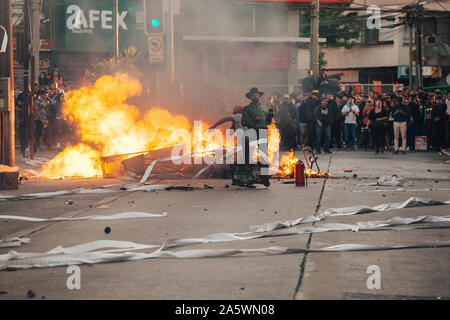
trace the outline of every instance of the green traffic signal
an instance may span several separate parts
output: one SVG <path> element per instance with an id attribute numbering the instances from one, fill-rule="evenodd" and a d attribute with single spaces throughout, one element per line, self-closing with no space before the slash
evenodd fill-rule
<path id="1" fill-rule="evenodd" d="M 159 26 L 160 23 L 158 19 L 152 19 L 151 23 L 153 28 L 154 26 L 155 28 Z"/>

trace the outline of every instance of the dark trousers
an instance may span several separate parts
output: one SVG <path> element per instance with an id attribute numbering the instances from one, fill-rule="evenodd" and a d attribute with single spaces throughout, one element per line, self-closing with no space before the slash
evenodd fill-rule
<path id="1" fill-rule="evenodd" d="M 433 139 L 434 147 L 435 151 L 438 151 L 445 146 L 445 123 L 442 121 L 436 121 L 438 122 L 433 122 Z"/>
<path id="2" fill-rule="evenodd" d="M 314 149 L 315 139 L 315 122 L 312 121 L 308 121 L 307 124 L 307 145 L 312 149 Z"/>
<path id="3" fill-rule="evenodd" d="M 393 121 L 388 121 L 388 124 L 386 129 L 387 133 L 388 145 L 391 146 L 393 145 L 394 141 Z"/>
<path id="4" fill-rule="evenodd" d="M 334 123 L 333 124 L 331 127 L 331 144 L 339 148 L 341 148 L 342 144 L 341 129 L 340 122 L 338 121 Z"/>
<path id="5" fill-rule="evenodd" d="M 320 151 L 321 149 L 321 144 L 323 136 L 325 136 L 324 147 L 325 151 L 329 149 L 330 137 L 330 130 L 329 126 L 322 126 L 316 125 L 316 141 L 315 145 L 316 151 Z"/>
<path id="6" fill-rule="evenodd" d="M 374 143 L 376 147 L 376 150 L 384 150 L 385 144 L 386 126 L 384 125 L 378 125 L 373 127 L 374 133 Z"/>
<path id="7" fill-rule="evenodd" d="M 35 128 L 34 136 L 35 142 L 35 149 L 38 148 L 40 148 L 40 142 L 43 132 L 43 123 L 39 120 L 35 120 L 35 124 L 34 122 Z"/>

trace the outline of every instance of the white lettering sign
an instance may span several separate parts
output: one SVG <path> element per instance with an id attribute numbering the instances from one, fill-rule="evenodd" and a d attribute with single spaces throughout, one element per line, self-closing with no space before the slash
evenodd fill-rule
<path id="1" fill-rule="evenodd" d="M 66 22 L 66 26 L 68 30 L 74 31 L 82 29 L 94 29 L 96 25 L 100 22 L 101 29 L 112 29 L 112 20 L 113 22 L 112 14 L 113 14 L 111 10 L 88 10 L 86 15 L 84 10 L 77 5 L 71 5 L 67 7 L 66 12 L 69 16 L 67 18 Z M 125 18 L 127 15 L 128 11 L 121 11 L 118 16 L 118 23 L 119 27 L 123 30 L 129 30 L 125 22 Z"/>

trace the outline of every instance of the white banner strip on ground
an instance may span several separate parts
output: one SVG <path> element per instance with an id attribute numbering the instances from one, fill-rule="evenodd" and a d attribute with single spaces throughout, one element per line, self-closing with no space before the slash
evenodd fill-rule
<path id="1" fill-rule="evenodd" d="M 433 191 L 450 191 L 450 188 L 433 188 L 413 189 L 408 189 L 399 188 L 395 189 L 388 189 L 368 190 L 351 190 L 351 192 L 355 193 L 359 193 L 378 192 L 387 192 L 385 193 L 392 192 L 414 192 Z"/>
<path id="2" fill-rule="evenodd" d="M 16 238 L 4 239 L 0 239 L 0 248 L 1 248 L 20 247 L 22 244 L 31 242 L 29 238 L 22 238 L 14 237 Z"/>
<path id="3" fill-rule="evenodd" d="M 355 225 L 347 224 L 324 224 L 319 226 L 299 227 L 294 227 L 268 232 L 262 232 L 252 235 L 246 234 L 217 233 L 201 238 L 181 239 L 171 240 L 162 245 L 154 245 L 138 244 L 127 241 L 101 240 L 65 248 L 59 246 L 49 251 L 41 253 L 18 253 L 13 251 L 0 256 L 0 270 L 9 269 L 23 269 L 59 266 L 74 264 L 107 262 L 116 261 L 137 260 L 151 258 L 169 257 L 180 258 L 195 258 L 228 256 L 243 253 L 260 252 L 273 254 L 274 248 L 252 249 L 213 249 L 187 250 L 175 252 L 162 250 L 165 249 L 203 243 L 222 242 L 253 239 L 257 238 L 309 233 L 336 231 L 351 231 L 368 230 L 388 226 L 406 225 L 416 223 L 450 222 L 450 216 L 422 216 L 414 218 L 395 217 L 385 221 L 377 221 L 359 222 Z M 382 247 L 363 245 L 346 244 L 308 251 L 309 252 L 338 251 L 382 250 L 408 248 L 403 246 L 387 247 Z M 285 248 L 274 253 L 284 253 L 307 252 L 303 249 Z M 158 250 L 149 254 L 129 252 L 135 250 L 139 250 L 158 247 Z M 436 247 L 437 245 L 429 245 Z"/>
<path id="4" fill-rule="evenodd" d="M 308 216 L 306 217 L 301 217 L 293 221 L 278 222 L 263 224 L 265 225 L 253 225 L 249 227 L 250 231 L 253 232 L 266 232 L 276 230 L 276 229 L 287 228 L 295 226 L 299 224 L 301 224 L 313 222 L 318 222 L 323 220 L 319 218 L 314 216 Z"/>
<path id="5" fill-rule="evenodd" d="M 429 206 L 442 205 L 446 205 L 450 204 L 450 201 L 443 202 L 435 200 L 428 198 L 410 197 L 409 199 L 403 202 L 381 204 L 377 206 L 373 207 L 363 206 L 365 205 L 348 207 L 338 208 L 329 208 L 323 212 L 322 216 L 337 215 L 349 215 L 365 213 L 374 212 L 378 212 L 405 208 L 416 207 Z"/>
<path id="6" fill-rule="evenodd" d="M 50 198 L 58 196 L 67 195 L 79 194 L 100 193 L 113 193 L 119 191 L 104 188 L 100 187 L 101 188 L 87 189 L 81 188 L 70 190 L 63 190 L 51 192 L 36 193 L 17 195 L 10 196 L 0 195 L 0 202 L 3 201 L 29 200 Z"/>
<path id="7" fill-rule="evenodd" d="M 48 219 L 31 217 L 20 216 L 10 215 L 0 215 L 0 219 L 15 220 L 29 221 L 36 222 L 46 222 L 69 221 L 92 220 L 114 220 L 125 219 L 144 218 L 165 217 L 168 215 L 167 212 L 162 212 L 164 213 L 159 214 L 140 212 L 123 212 L 125 213 L 120 213 L 107 216 L 99 215 L 88 216 L 80 217 L 67 218 L 63 217 L 52 218 Z"/>
<path id="8" fill-rule="evenodd" d="M 0 255 L 0 270 L 11 270 L 52 267 L 79 264 L 91 264 L 111 262 L 128 261 L 159 258 L 205 258 L 235 256 L 235 255 L 261 253 L 272 255 L 283 254 L 332 252 L 357 251 L 368 251 L 391 250 L 421 248 L 437 248 L 450 246 L 450 240 L 438 243 L 409 245 L 401 246 L 379 246 L 360 244 L 344 244 L 326 247 L 318 249 L 311 249 L 280 247 L 275 246 L 271 247 L 252 249 L 204 249 L 173 251 L 166 251 L 159 249 L 151 253 L 133 252 L 127 252 L 117 253 L 102 251 L 90 251 L 65 254 L 56 254 L 48 252 L 40 254 L 12 252 L 6 255 Z M 122 246 L 119 241 L 115 241 L 115 244 L 108 244 L 109 247 L 114 246 L 118 249 L 122 249 L 128 246 L 135 248 L 144 248 L 148 246 L 144 245 L 127 242 Z"/>

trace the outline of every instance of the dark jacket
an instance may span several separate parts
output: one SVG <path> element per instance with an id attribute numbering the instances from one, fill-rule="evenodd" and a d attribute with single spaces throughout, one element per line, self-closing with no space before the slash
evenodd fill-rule
<path id="1" fill-rule="evenodd" d="M 317 83 L 317 87 L 320 93 L 325 93 L 329 92 L 329 85 L 329 80 L 327 76 L 323 77 L 318 78 Z M 327 81 L 328 83 L 326 84 L 320 84 L 324 81 Z"/>
<path id="2" fill-rule="evenodd" d="M 328 104 L 325 108 L 321 108 L 323 107 L 321 106 L 316 107 L 315 112 L 315 116 L 316 126 L 317 124 L 317 120 L 319 120 L 321 121 L 323 126 L 327 126 L 332 124 L 334 119 L 334 118 L 331 111 L 330 110 Z"/>
<path id="3" fill-rule="evenodd" d="M 306 123 L 307 121 L 306 107 L 306 103 L 304 100 L 299 106 L 297 112 L 298 110 L 298 122 Z"/>
<path id="4" fill-rule="evenodd" d="M 431 114 L 432 119 L 433 123 L 435 120 L 433 119 L 438 118 L 440 119 L 437 121 L 444 121 L 445 119 L 446 108 L 446 104 L 444 103 L 437 103 L 433 105 L 433 108 Z"/>
<path id="5" fill-rule="evenodd" d="M 263 129 L 267 128 L 267 114 L 263 111 L 259 102 L 252 101 L 252 102 L 243 109 L 242 118 L 242 125 L 249 128 L 249 129 L 253 128 L 254 129 Z M 258 117 L 262 118 L 258 121 L 257 119 Z"/>
<path id="6" fill-rule="evenodd" d="M 403 104 L 396 104 L 391 111 L 394 119 L 394 122 L 404 122 L 408 120 L 409 118 L 409 114 L 407 106 Z M 406 115 L 399 113 L 395 114 L 396 110 L 397 112 L 398 110 L 402 110 Z"/>
<path id="7" fill-rule="evenodd" d="M 328 107 L 332 117 L 333 121 L 333 123 L 339 120 L 340 111 L 338 106 L 336 102 L 337 101 L 331 100 L 328 103 Z"/>
<path id="8" fill-rule="evenodd" d="M 319 99 L 315 100 L 311 97 L 308 97 L 306 101 L 305 102 L 305 108 L 306 118 L 307 122 L 315 122 L 316 119 L 315 114 L 315 110 L 320 104 Z"/>
<path id="9" fill-rule="evenodd" d="M 302 80 L 302 89 L 303 93 L 306 93 L 311 92 L 316 89 L 316 84 L 314 80 L 314 78 L 307 77 Z"/>
<path id="10" fill-rule="evenodd" d="M 408 108 L 409 112 L 413 118 L 414 122 L 417 123 L 423 121 L 423 112 L 420 111 L 419 105 L 413 102 L 409 102 L 411 103 L 408 103 Z"/>

